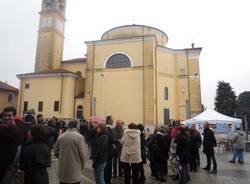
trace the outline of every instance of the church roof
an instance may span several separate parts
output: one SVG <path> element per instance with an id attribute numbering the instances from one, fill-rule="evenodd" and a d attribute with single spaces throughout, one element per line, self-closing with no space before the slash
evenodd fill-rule
<path id="1" fill-rule="evenodd" d="M 75 58 L 73 59 L 62 61 L 63 64 L 70 63 L 77 63 L 86 62 L 87 60 L 87 58 Z"/>
<path id="2" fill-rule="evenodd" d="M 123 39 L 130 38 L 134 38 L 140 36 L 144 37 L 147 36 L 155 36 L 157 43 L 157 45 L 165 46 L 166 45 L 168 41 L 168 37 L 167 34 L 159 29 L 150 26 L 133 24 L 131 25 L 125 25 L 113 28 L 107 31 L 102 35 L 101 40 Z"/>
<path id="3" fill-rule="evenodd" d="M 77 74 L 71 71 L 60 68 L 59 69 L 49 70 L 45 71 L 35 72 L 23 74 L 18 74 L 17 76 L 18 78 L 27 77 L 42 76 L 52 75 L 63 74 L 72 74 L 80 77 L 82 77 Z"/>
<path id="4" fill-rule="evenodd" d="M 0 81 L 0 89 L 3 90 L 9 91 L 18 92 L 18 89 L 4 82 Z"/>

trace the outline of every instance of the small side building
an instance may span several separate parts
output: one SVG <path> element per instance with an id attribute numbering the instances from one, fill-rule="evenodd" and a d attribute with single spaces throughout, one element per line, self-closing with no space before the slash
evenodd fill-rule
<path id="1" fill-rule="evenodd" d="M 0 112 L 2 112 L 3 108 L 7 106 L 12 106 L 17 108 L 18 93 L 18 89 L 10 85 L 5 82 L 0 81 Z"/>

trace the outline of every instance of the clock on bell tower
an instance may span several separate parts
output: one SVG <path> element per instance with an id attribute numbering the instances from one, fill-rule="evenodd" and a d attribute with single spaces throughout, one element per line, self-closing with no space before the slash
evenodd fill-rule
<path id="1" fill-rule="evenodd" d="M 66 0 L 42 0 L 42 7 L 40 13 L 40 21 L 38 33 L 37 48 L 36 53 L 35 72 L 46 71 L 56 69 L 61 67 L 61 64 L 63 52 L 64 36 L 65 16 Z"/>

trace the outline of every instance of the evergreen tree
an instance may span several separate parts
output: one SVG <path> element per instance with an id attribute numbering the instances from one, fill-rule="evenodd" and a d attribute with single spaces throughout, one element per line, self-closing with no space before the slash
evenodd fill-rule
<path id="1" fill-rule="evenodd" d="M 229 83 L 223 81 L 219 81 L 217 87 L 215 101 L 215 110 L 218 111 L 218 112 L 228 116 L 234 117 L 235 113 L 237 109 L 237 97 L 235 94 L 235 93 Z"/>
<path id="2" fill-rule="evenodd" d="M 243 118 L 243 127 L 245 130 L 245 121 L 244 123 L 245 119 L 244 117 L 246 114 L 246 118 L 248 123 L 248 129 L 250 129 L 250 91 L 246 91 L 241 93 L 240 94 L 237 101 L 238 101 L 238 115 L 242 120 Z"/>

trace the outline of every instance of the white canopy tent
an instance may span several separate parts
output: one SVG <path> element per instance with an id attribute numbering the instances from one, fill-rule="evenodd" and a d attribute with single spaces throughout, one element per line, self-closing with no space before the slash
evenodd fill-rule
<path id="1" fill-rule="evenodd" d="M 182 122 L 181 123 L 185 125 L 190 126 L 195 123 L 197 130 L 198 128 L 200 132 L 202 128 L 203 130 L 203 126 L 204 122 L 208 122 L 208 123 L 213 125 L 218 129 L 220 130 L 216 132 L 223 132 L 223 128 L 225 130 L 224 132 L 234 131 L 235 129 L 235 127 L 240 127 L 242 123 L 242 120 L 240 119 L 230 117 L 219 113 L 213 110 L 209 109 L 206 110 L 193 118 Z"/>

